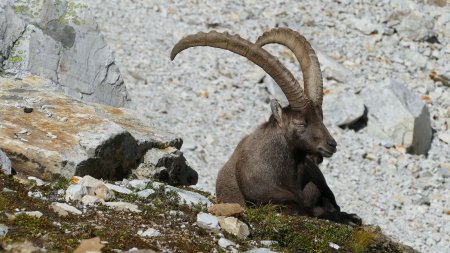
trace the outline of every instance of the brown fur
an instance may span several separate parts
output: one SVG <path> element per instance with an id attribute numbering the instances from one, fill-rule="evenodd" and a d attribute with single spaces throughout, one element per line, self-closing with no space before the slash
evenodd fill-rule
<path id="1" fill-rule="evenodd" d="M 229 160 L 219 172 L 216 185 L 216 193 L 218 202 L 231 203 L 238 203 L 244 206 L 251 204 L 257 205 L 270 203 L 284 205 L 287 213 L 318 217 L 348 224 L 361 224 L 361 220 L 355 215 L 340 212 L 340 208 L 337 204 L 333 194 L 327 184 L 323 175 L 314 162 L 310 161 L 307 156 L 320 160 L 322 156 L 331 156 L 336 150 L 336 143 L 322 122 L 321 111 L 310 104 L 302 111 L 294 111 L 289 108 L 281 108 L 277 101 L 272 101 L 272 115 L 269 120 L 240 142 Z"/>

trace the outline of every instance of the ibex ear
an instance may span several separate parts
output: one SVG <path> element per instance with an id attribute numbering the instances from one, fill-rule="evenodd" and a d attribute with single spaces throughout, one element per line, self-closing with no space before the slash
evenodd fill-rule
<path id="1" fill-rule="evenodd" d="M 283 124 L 282 123 L 282 110 L 281 106 L 277 100 L 276 99 L 272 99 L 270 103 L 271 107 L 272 114 L 279 125 Z"/>

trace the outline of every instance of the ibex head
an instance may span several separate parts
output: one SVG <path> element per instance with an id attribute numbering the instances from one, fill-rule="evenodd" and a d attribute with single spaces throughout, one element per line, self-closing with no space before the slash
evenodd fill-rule
<path id="1" fill-rule="evenodd" d="M 282 131 L 288 143 L 292 144 L 294 148 L 299 149 L 313 155 L 317 156 L 320 162 L 321 156 L 330 157 L 336 150 L 336 143 L 329 133 L 322 120 L 322 80 L 319 62 L 313 49 L 303 36 L 289 29 L 283 28 L 272 30 L 263 34 L 254 44 L 237 36 L 232 36 L 227 33 L 219 33 L 214 31 L 207 33 L 199 33 L 185 37 L 174 46 L 171 53 L 171 60 L 175 58 L 178 53 L 188 48 L 198 46 L 207 46 L 225 49 L 245 57 L 260 67 L 274 79 L 289 101 L 289 106 L 282 109 L 278 102 L 272 102 L 271 106 L 274 120 L 276 120 L 278 128 Z M 278 43 L 286 46 L 295 54 L 303 72 L 305 94 L 302 87 L 289 70 L 284 67 L 274 56 L 261 47 L 269 43 Z"/>
<path id="2" fill-rule="evenodd" d="M 290 49 L 296 57 L 300 65 L 304 81 L 304 87 L 306 95 L 304 106 L 297 108 L 290 109 L 289 107 L 280 110 L 280 105 L 275 101 L 271 102 L 272 113 L 279 126 L 283 128 L 285 135 L 287 141 L 291 141 L 294 146 L 310 154 L 319 155 L 313 159 L 318 163 L 322 160 L 321 156 L 326 157 L 331 157 L 336 151 L 337 143 L 329 133 L 323 122 L 322 106 L 323 96 L 323 84 L 319 61 L 314 51 L 308 41 L 300 34 L 290 29 L 284 28 L 278 28 L 266 32 L 258 38 L 255 44 L 261 47 L 267 44 L 274 43 L 283 45 Z"/>
<path id="3" fill-rule="evenodd" d="M 306 153 L 314 155 L 316 157 L 309 157 L 317 163 L 321 162 L 323 157 L 331 157 L 336 151 L 337 144 L 324 125 L 320 116 L 320 112 L 316 107 L 311 104 L 307 104 L 304 108 L 300 109 L 294 110 L 289 107 L 282 108 L 276 99 L 271 101 L 272 116 L 271 120 L 275 120 L 278 130 L 281 131 L 289 145 Z"/>

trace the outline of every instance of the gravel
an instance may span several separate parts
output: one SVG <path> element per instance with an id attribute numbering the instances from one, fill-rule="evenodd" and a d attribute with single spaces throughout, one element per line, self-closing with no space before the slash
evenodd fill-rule
<path id="1" fill-rule="evenodd" d="M 343 210 L 358 213 L 366 223 L 379 225 L 385 233 L 423 252 L 450 252 L 450 185 L 448 175 L 450 155 L 447 139 L 450 122 L 450 91 L 441 83 L 428 78 L 431 70 L 450 77 L 450 6 L 440 7 L 420 1 L 362 1 L 350 4 L 351 0 L 296 2 L 259 0 L 239 1 L 149 1 L 92 0 L 88 2 L 108 43 L 115 52 L 116 59 L 132 99 L 132 106 L 145 119 L 159 127 L 173 132 L 184 139 L 183 152 L 193 168 L 199 172 L 199 187 L 213 192 L 217 172 L 226 161 L 241 138 L 269 117 L 270 77 L 264 76 L 259 68 L 241 57 L 222 50 L 209 48 L 191 48 L 180 54 L 174 62 L 170 62 L 169 55 L 172 46 L 185 35 L 214 29 L 238 34 L 253 41 L 264 31 L 276 26 L 287 26 L 302 33 L 319 51 L 351 72 L 343 80 L 342 73 L 324 70 L 324 88 L 332 90 L 338 87 L 356 93 L 366 86 L 373 85 L 386 78 L 393 78 L 404 83 L 428 103 L 435 133 L 428 156 L 409 155 L 402 147 L 385 143 L 369 135 L 365 128 L 357 132 L 329 125 L 330 131 L 338 142 L 339 151 L 330 159 L 325 160 L 321 167 Z M 271 45 L 267 47 L 300 79 L 298 65 L 285 48 Z M 417 31 L 409 28 L 417 26 L 417 19 L 427 23 Z"/>

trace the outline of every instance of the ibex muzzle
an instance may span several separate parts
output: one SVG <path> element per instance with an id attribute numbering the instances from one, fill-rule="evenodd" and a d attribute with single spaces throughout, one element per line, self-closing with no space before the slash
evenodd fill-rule
<path id="1" fill-rule="evenodd" d="M 361 224 L 360 218 L 355 215 L 342 212 L 317 165 L 325 157 L 331 157 L 336 151 L 336 142 L 331 136 L 323 123 L 322 116 L 323 85 L 319 62 L 313 49 L 303 36 L 289 29 L 281 28 L 264 33 L 254 44 L 239 37 L 213 31 L 208 33 L 199 33 L 185 37 L 176 44 L 171 53 L 172 61 L 178 53 L 188 48 L 198 46 L 207 46 L 225 49 L 245 57 L 262 68 L 265 72 L 269 74 L 280 87 L 289 102 L 289 106 L 282 108 L 276 100 L 272 100 L 271 105 L 272 114 L 268 122 L 263 124 L 239 143 L 229 160 L 220 171 L 216 183 L 216 193 L 218 202 L 233 203 L 238 203 L 245 207 L 247 203 L 258 204 L 265 204 L 270 203 L 284 205 L 290 213 L 313 216 L 348 224 Z M 276 43 L 284 45 L 290 49 L 295 55 L 300 64 L 304 80 L 304 92 L 302 87 L 290 72 L 272 55 L 261 47 L 269 43 Z"/>

